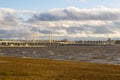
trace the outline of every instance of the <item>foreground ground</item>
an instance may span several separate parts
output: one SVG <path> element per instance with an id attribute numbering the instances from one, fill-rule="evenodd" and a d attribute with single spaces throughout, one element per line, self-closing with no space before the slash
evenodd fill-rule
<path id="1" fill-rule="evenodd" d="M 0 57 L 0 80 L 120 80 L 120 66 L 116 65 L 104 64 L 99 64 L 84 62 L 64 61 L 51 60 L 39 59 L 33 59 L 17 58 L 11 57 L 13 58 L 7 57 Z"/>

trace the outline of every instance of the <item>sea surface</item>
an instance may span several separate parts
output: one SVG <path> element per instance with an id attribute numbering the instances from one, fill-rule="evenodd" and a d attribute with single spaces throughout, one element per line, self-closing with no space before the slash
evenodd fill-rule
<path id="1" fill-rule="evenodd" d="M 80 61 L 84 61 L 98 63 L 102 63 L 115 64 L 120 65 L 120 51 L 119 47 L 107 46 L 100 47 L 98 46 L 91 47 L 87 47 L 83 46 L 85 47 L 1 47 L 0 50 L 0 56 L 10 56 L 15 57 L 30 58 L 42 58 L 47 59 L 62 60 L 67 60 Z"/>

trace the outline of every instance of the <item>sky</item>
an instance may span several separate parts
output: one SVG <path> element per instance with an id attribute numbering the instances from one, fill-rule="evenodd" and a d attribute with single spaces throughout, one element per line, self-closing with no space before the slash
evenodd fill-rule
<path id="1" fill-rule="evenodd" d="M 79 8 L 93 8 L 101 6 L 104 6 L 114 8 L 120 7 L 120 1 L 118 0 L 11 0 L 13 1 L 9 0 L 1 0 L 0 3 L 0 7 L 3 8 L 11 8 L 17 10 L 32 10 L 43 11 L 47 11 L 54 8 L 65 8 L 71 6 L 73 6 Z"/>
<path id="2" fill-rule="evenodd" d="M 104 40 L 108 38 L 109 37 L 113 39 L 120 39 L 120 0 L 1 0 L 0 3 L 0 38 L 7 39 L 19 39 L 21 38 L 21 34 L 24 39 L 33 39 L 33 35 L 36 35 L 34 39 L 48 39 L 49 31 L 51 31 L 53 40 L 54 39 L 58 39 L 57 40 L 63 39 L 78 40 Z"/>

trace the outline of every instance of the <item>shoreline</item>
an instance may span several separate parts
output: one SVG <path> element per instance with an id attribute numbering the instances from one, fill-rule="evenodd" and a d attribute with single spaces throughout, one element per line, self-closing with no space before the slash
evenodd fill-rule
<path id="1" fill-rule="evenodd" d="M 97 64 L 110 65 L 116 65 L 120 66 L 120 64 L 106 63 L 100 63 L 88 61 L 82 60 L 84 61 L 80 61 L 70 60 L 59 60 L 61 59 L 57 60 L 59 59 L 53 59 L 43 58 L 39 58 L 25 57 L 20 57 L 6 56 L 0 56 L 0 61 L 1 59 L 0 63 L 9 63 L 13 61 L 2 60 L 2 59 L 6 59 L 9 58 L 7 59 L 11 58 L 20 59 L 33 60 L 43 60 L 52 61 L 65 62 L 71 62 L 75 63 L 73 62 L 78 63 L 86 63 Z"/>

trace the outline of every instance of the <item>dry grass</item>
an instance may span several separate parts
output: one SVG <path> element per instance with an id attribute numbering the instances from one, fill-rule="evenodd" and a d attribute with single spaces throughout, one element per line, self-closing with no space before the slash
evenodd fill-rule
<path id="1" fill-rule="evenodd" d="M 48 60 L 42 59 L 32 59 L 16 58 L 4 57 L 0 57 L 0 80 L 120 80 L 120 66 L 117 65 L 99 64 L 84 62 L 65 61 Z"/>

